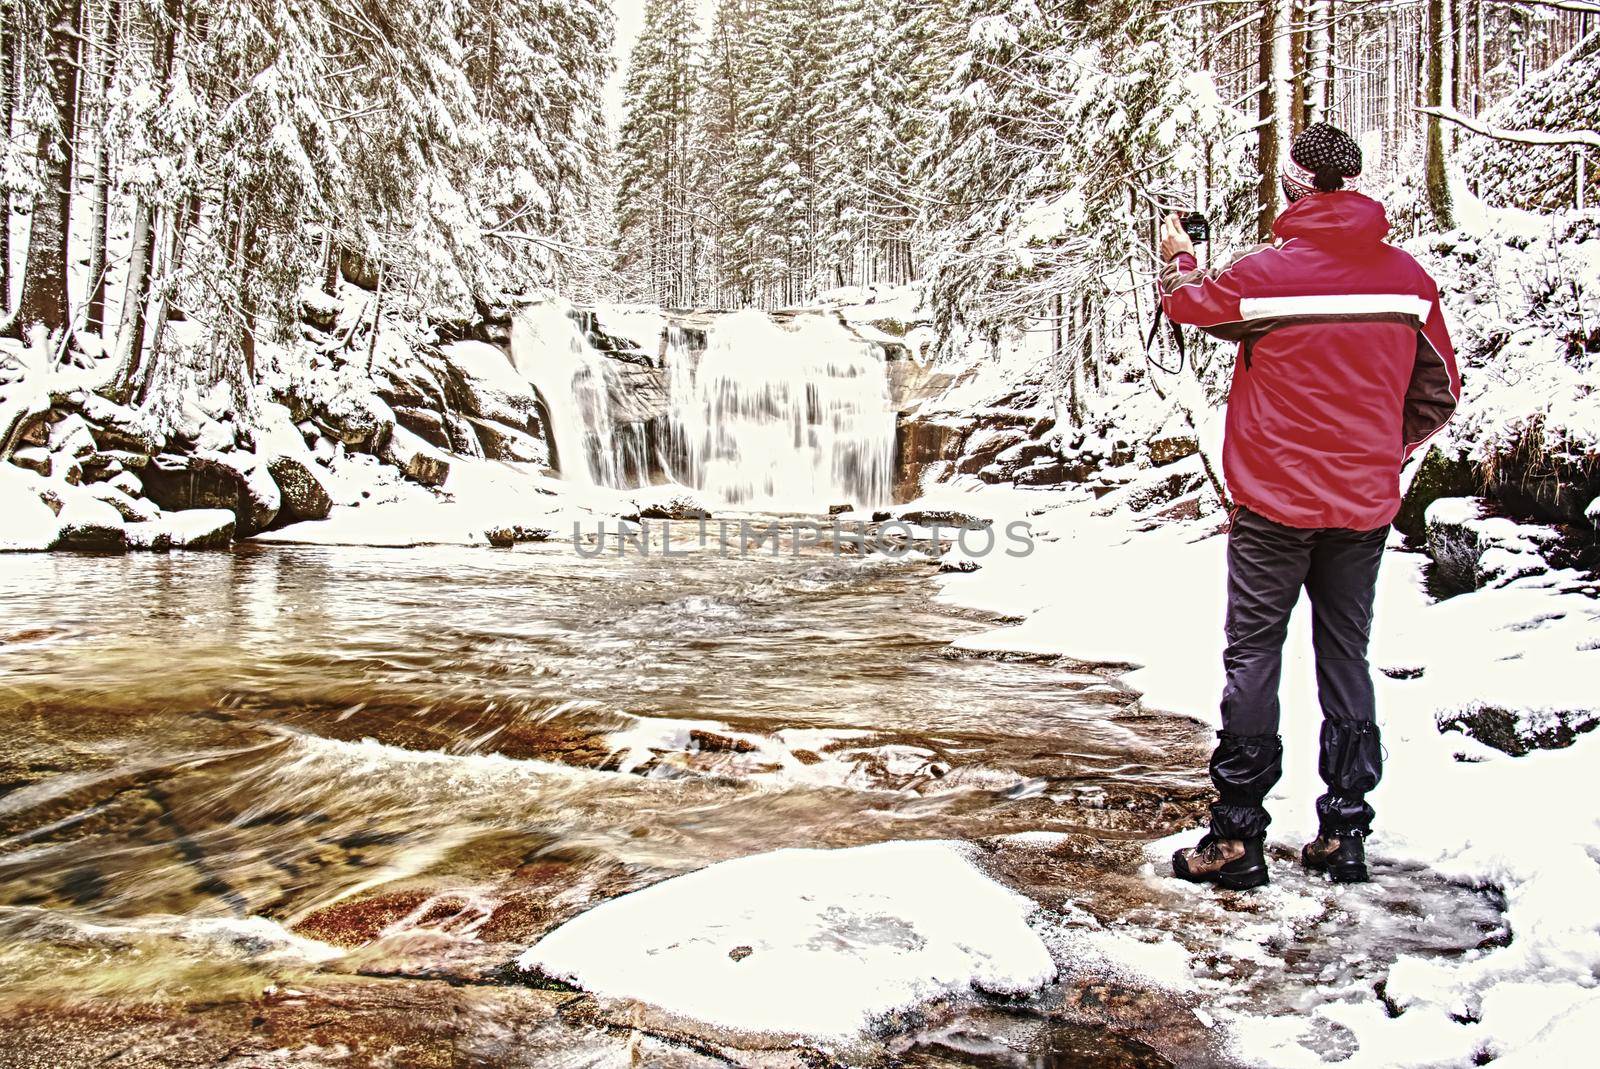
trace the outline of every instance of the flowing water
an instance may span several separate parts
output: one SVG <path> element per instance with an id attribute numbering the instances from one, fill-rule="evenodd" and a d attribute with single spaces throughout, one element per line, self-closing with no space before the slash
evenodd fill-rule
<path id="1" fill-rule="evenodd" d="M 835 316 L 800 312 L 782 322 L 763 312 L 747 311 L 706 316 L 700 345 L 691 345 L 680 322 L 667 321 L 661 367 L 653 369 L 667 398 L 657 420 L 620 423 L 622 385 L 612 362 L 594 349 L 565 305 L 549 302 L 523 309 L 514 323 L 510 348 L 514 364 L 544 398 L 562 476 L 580 483 L 626 488 L 647 484 L 655 472 L 698 491 L 716 507 L 821 512 L 843 502 L 870 509 L 890 504 L 894 479 L 895 417 L 881 351 L 847 331 Z M 639 342 L 653 351 L 655 338 Z"/>
<path id="2" fill-rule="evenodd" d="M 1366 991 L 1397 952 L 1456 954 L 1499 932 L 1491 902 L 1423 875 L 1394 872 L 1344 901 L 1300 883 L 1264 898 L 1188 894 L 1144 870 L 1143 843 L 1200 820 L 1205 737 L 1191 722 L 1144 713 L 1109 671 L 1082 665 L 951 657 L 948 642 L 987 624 L 931 605 L 928 566 L 831 555 L 584 558 L 555 542 L 508 551 L 241 547 L 211 554 L 0 556 L 0 1036 L 0 1065 L 709 1065 L 744 1056 L 709 1039 L 637 1034 L 583 996 L 529 987 L 506 964 L 544 931 L 603 899 L 715 861 L 769 849 L 934 837 L 983 841 L 993 874 L 1043 902 L 1064 957 L 1084 964 L 1033 1001 L 946 1007 L 888 1028 L 849 1064 L 1013 1066 L 1225 1063 L 1189 1008 L 1194 999 L 1125 980 L 1072 948 L 1079 937 L 1186 946 L 1206 973 L 1237 978 L 1239 997 L 1294 1011 L 1329 982 Z M 1356 954 L 1335 938 L 1348 908 L 1367 933 Z"/>

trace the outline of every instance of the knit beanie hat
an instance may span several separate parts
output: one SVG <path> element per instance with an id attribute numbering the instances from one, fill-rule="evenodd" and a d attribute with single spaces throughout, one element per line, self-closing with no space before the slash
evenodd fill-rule
<path id="1" fill-rule="evenodd" d="M 1353 188 L 1362 168 L 1362 156 L 1360 148 L 1348 134 L 1330 124 L 1319 122 L 1306 127 L 1294 140 L 1281 174 L 1281 182 L 1288 201 L 1293 202 L 1308 194 Z"/>

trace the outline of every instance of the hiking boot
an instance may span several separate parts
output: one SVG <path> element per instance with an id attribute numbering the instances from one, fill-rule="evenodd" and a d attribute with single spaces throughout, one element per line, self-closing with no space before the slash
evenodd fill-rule
<path id="1" fill-rule="evenodd" d="M 1364 837 L 1360 832 L 1337 833 L 1323 833 L 1303 847 L 1301 857 L 1303 865 L 1308 871 L 1326 873 L 1333 882 L 1346 883 L 1368 882 L 1369 878 L 1365 857 Z"/>
<path id="2" fill-rule="evenodd" d="M 1239 839 L 1222 839 L 1208 832 L 1195 847 L 1177 850 L 1173 856 L 1173 875 L 1191 882 L 1212 882 L 1229 889 L 1242 890 L 1260 886 L 1268 883 L 1268 872 L 1263 853 L 1263 838 Z"/>

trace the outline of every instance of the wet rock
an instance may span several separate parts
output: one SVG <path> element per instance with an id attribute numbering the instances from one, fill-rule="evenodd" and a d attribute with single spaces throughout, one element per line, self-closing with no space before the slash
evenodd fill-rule
<path id="1" fill-rule="evenodd" d="M 838 516 L 855 511 L 855 506 L 851 504 L 835 504 L 828 507 L 828 515 L 833 516 Z"/>
<path id="2" fill-rule="evenodd" d="M 324 520 L 331 512 L 332 500 L 309 454 L 303 457 L 284 454 L 272 458 L 267 464 L 268 473 L 279 488 L 282 500 L 282 512 L 297 520 Z"/>
<path id="3" fill-rule="evenodd" d="M 555 536 L 555 532 L 549 529 L 520 524 L 508 524 L 485 529 L 485 536 L 491 546 L 498 548 L 508 548 L 519 543 L 548 541 Z"/>
<path id="4" fill-rule="evenodd" d="M 895 518 L 917 525 L 926 526 L 937 525 L 948 528 L 962 528 L 977 529 L 991 526 L 992 521 L 952 510 L 923 509 L 900 511 Z"/>
<path id="5" fill-rule="evenodd" d="M 407 477 L 425 486 L 435 487 L 443 485 L 449 475 L 451 466 L 448 458 L 415 434 L 403 428 L 395 428 L 378 454 L 381 458 L 401 469 Z"/>
<path id="6" fill-rule="evenodd" d="M 640 492 L 634 499 L 638 508 L 638 512 L 622 517 L 628 520 L 636 521 L 642 519 L 690 520 L 709 519 L 712 514 L 695 494 L 682 488 L 669 486 Z"/>
<path id="7" fill-rule="evenodd" d="M 1157 467 L 1163 466 L 1181 460 L 1198 452 L 1198 441 L 1193 435 L 1173 435 L 1151 439 L 1148 445 L 1151 465 Z"/>
<path id="8" fill-rule="evenodd" d="M 948 417 L 935 419 L 902 419 L 896 424 L 894 491 L 895 500 L 909 500 L 918 496 L 927 476 L 940 474 L 960 456 L 962 442 L 968 432 L 968 425 L 963 421 Z"/>
<path id="9" fill-rule="evenodd" d="M 1579 735 L 1594 730 L 1600 723 L 1600 708 L 1543 710 L 1510 710 L 1497 705 L 1475 704 L 1466 708 L 1437 713 L 1435 718 L 1439 731 L 1458 730 L 1488 746 L 1514 756 L 1522 756 L 1534 750 L 1562 749 L 1572 745 Z"/>
<path id="10" fill-rule="evenodd" d="M 196 509 L 165 514 L 152 522 L 128 525 L 127 534 L 130 547 L 158 551 L 177 549 L 195 550 L 224 549 L 232 544 L 236 521 L 233 513 L 225 509 Z"/>
<path id="11" fill-rule="evenodd" d="M 705 752 L 723 752 L 746 753 L 755 752 L 759 747 L 745 739 L 741 739 L 699 728 L 690 730 L 689 737 L 692 745 Z"/>

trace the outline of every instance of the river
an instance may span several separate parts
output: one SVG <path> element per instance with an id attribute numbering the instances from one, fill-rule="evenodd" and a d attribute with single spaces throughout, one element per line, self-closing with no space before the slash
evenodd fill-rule
<path id="1" fill-rule="evenodd" d="M 831 554 L 728 556 L 688 543 L 682 556 L 581 556 L 561 541 L 502 551 L 443 547 L 396 550 L 240 545 L 228 553 L 0 556 L 0 978 L 0 1065 L 702 1065 L 731 1056 L 709 1039 L 636 1034 L 580 996 L 523 985 L 508 963 L 540 934 L 598 901 L 710 863 L 785 846 L 842 846 L 909 838 L 955 838 L 988 843 L 994 873 L 1052 910 L 1191 946 L 1248 938 L 1254 905 L 1199 904 L 1140 872 L 1144 844 L 1202 820 L 1207 734 L 1191 721 L 1145 712 L 1108 666 L 953 656 L 948 643 L 994 622 L 934 604 L 930 564 Z M 886 1028 L 860 1060 L 907 1065 L 1145 1065 L 1225 1063 L 1190 1010 L 1195 999 L 1067 978 L 1033 1001 L 961 1005 Z M 1373 943 L 1358 961 L 1314 935 L 1339 924 L 1335 906 L 1305 920 L 1306 946 L 1243 993 L 1293 1009 L 1333 971 L 1376 971 L 1398 952 L 1460 954 L 1498 933 L 1494 903 L 1441 881 L 1378 882 L 1361 907 Z M 1001 838 L 1019 832 L 1060 832 L 1048 850 Z M 1234 970 L 1222 952 L 1201 969 Z"/>

